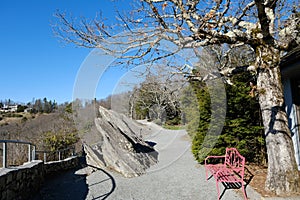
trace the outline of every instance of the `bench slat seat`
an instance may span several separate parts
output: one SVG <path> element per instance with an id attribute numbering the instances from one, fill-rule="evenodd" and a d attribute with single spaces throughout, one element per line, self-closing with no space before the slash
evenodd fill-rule
<path id="1" fill-rule="evenodd" d="M 208 156 L 205 160 L 206 180 L 208 180 L 208 173 L 209 171 L 214 178 L 215 178 L 216 182 L 217 189 L 218 195 L 218 199 L 220 199 L 219 182 L 228 183 L 237 183 L 242 187 L 243 195 L 244 193 L 244 198 L 247 199 L 247 196 L 245 191 L 244 180 L 244 172 L 245 158 L 239 154 L 239 152 L 234 148 L 226 148 L 226 151 L 225 156 Z M 209 163 L 214 159 L 221 159 L 222 161 L 221 163 L 213 164 Z"/>
<path id="2" fill-rule="evenodd" d="M 218 182 L 229 182 L 234 183 L 239 181 L 237 180 L 243 181 L 239 176 L 238 178 L 238 174 L 236 174 L 233 170 L 226 168 L 227 169 L 223 169 L 218 171 L 217 172 L 215 176 L 218 180 Z"/>

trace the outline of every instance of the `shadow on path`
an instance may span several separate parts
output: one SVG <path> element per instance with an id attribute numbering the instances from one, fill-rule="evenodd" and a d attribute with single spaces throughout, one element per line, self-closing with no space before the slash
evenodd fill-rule
<path id="1" fill-rule="evenodd" d="M 107 179 L 102 180 L 96 183 L 94 183 L 88 186 L 94 186 L 110 180 L 111 182 L 111 187 L 109 192 L 108 190 L 108 192 L 104 194 L 100 194 L 99 196 L 95 197 L 93 196 L 92 200 L 101 200 L 99 199 L 103 200 L 109 197 L 114 191 L 116 187 L 116 183 L 115 180 L 112 175 L 107 172 L 104 170 L 95 166 L 89 165 L 88 166 L 100 171 L 102 171 L 107 177 Z"/>
<path id="2" fill-rule="evenodd" d="M 243 186 L 239 183 L 234 183 L 222 182 L 222 183 L 224 187 L 224 189 L 220 196 L 220 199 L 222 199 L 223 195 L 224 195 L 226 190 L 231 189 L 235 189 L 235 190 L 243 188 L 241 187 Z M 244 185 L 246 194 L 248 197 L 247 192 L 247 187 L 250 183 L 254 176 L 246 166 L 244 169 L 245 170 L 244 179 Z M 209 177 L 210 178 L 213 176 Z"/>
<path id="3" fill-rule="evenodd" d="M 77 200 L 81 200 L 86 198 L 88 191 L 88 186 L 86 183 L 86 175 L 79 175 L 75 174 L 76 170 L 77 169 L 74 169 L 70 170 L 46 176 L 44 184 L 43 184 L 41 189 L 37 195 L 32 199 L 35 200 L 64 200 L 68 199 Z"/>
<path id="4" fill-rule="evenodd" d="M 83 200 L 88 198 L 89 187 L 106 188 L 99 193 L 96 194 L 99 196 L 92 196 L 91 199 L 96 200 L 103 200 L 108 198 L 114 191 L 116 187 L 116 183 L 115 180 L 111 174 L 104 170 L 95 166 L 89 165 L 86 164 L 85 157 L 81 157 L 80 160 L 81 166 L 77 168 L 52 174 L 46 176 L 43 184 L 39 192 L 33 196 L 33 200 L 64 200 L 68 199 L 73 200 Z M 87 170 L 87 166 L 101 172 L 101 180 L 95 183 L 88 185 L 87 182 L 87 174 L 79 174 L 78 172 L 83 170 L 83 171 Z M 108 181 L 112 182 L 108 184 L 105 183 Z M 102 187 L 104 183 L 107 187 Z"/>

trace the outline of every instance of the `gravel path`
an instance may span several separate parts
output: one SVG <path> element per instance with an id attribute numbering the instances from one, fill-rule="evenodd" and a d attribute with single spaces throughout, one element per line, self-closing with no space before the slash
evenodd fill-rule
<path id="1" fill-rule="evenodd" d="M 159 163 L 150 168 L 146 174 L 135 178 L 124 178 L 118 174 L 101 170 L 96 171 L 87 177 L 88 191 L 86 199 L 90 200 L 99 199 L 126 200 L 177 200 L 194 199 L 217 200 L 217 192 L 215 182 L 213 179 L 206 181 L 204 167 L 196 163 L 190 151 L 190 143 L 184 130 L 174 131 L 161 129 L 144 139 L 156 143 L 155 148 L 159 153 Z M 243 199 L 242 196 L 232 189 L 227 189 L 221 199 L 228 199 L 232 200 Z M 221 192 L 223 191 L 223 187 L 220 183 Z"/>
<path id="2" fill-rule="evenodd" d="M 135 178 L 125 178 L 119 174 L 107 170 L 99 169 L 87 176 L 84 175 L 86 168 L 81 169 L 77 171 L 73 170 L 48 178 L 39 193 L 35 196 L 34 200 L 62 200 L 66 199 L 79 200 L 85 199 L 88 200 L 101 200 L 105 199 L 112 200 L 191 200 L 197 199 L 204 200 L 217 200 L 217 192 L 214 178 L 207 181 L 205 179 L 205 172 L 204 167 L 198 164 L 194 159 L 190 149 L 190 142 L 185 130 L 173 131 L 160 128 L 150 123 L 149 124 L 153 132 L 144 136 L 144 140 L 156 143 L 154 147 L 159 153 L 158 159 L 158 163 L 150 168 L 146 174 Z M 242 193 L 232 189 L 226 189 L 221 200 L 242 200 Z M 247 187 L 248 196 L 252 199 L 262 199 L 258 196 L 253 198 L 250 187 Z M 220 183 L 220 191 L 223 192 L 224 188 Z"/>
<path id="3" fill-rule="evenodd" d="M 190 151 L 190 143 L 187 135 L 184 130 L 176 131 L 165 130 L 153 124 L 144 122 L 151 128 L 152 134 L 146 133 L 144 140 L 156 143 L 155 148 L 159 153 L 159 162 L 150 168 L 146 174 L 135 178 L 123 178 L 120 174 L 105 170 L 99 169 L 87 176 L 84 174 L 89 173 L 87 168 L 82 168 L 77 170 L 70 170 L 63 173 L 59 173 L 47 178 L 39 193 L 34 195 L 33 200 L 102 200 L 106 199 L 111 200 L 187 200 L 191 199 L 208 200 L 217 200 L 217 192 L 214 178 L 207 181 L 205 179 L 205 169 L 195 161 Z M 225 190 L 221 183 L 220 186 L 220 192 L 225 191 L 221 199 L 224 200 L 243 200 L 242 193 L 238 190 L 229 189 Z M 246 191 L 250 200 L 259 200 L 264 199 L 273 200 L 295 200 L 300 197 L 280 198 L 263 198 L 248 185 Z"/>

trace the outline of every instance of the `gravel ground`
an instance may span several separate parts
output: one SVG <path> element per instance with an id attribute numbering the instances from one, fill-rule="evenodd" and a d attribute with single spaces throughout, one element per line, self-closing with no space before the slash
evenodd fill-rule
<path id="1" fill-rule="evenodd" d="M 159 153 L 159 163 L 150 168 L 146 174 L 135 178 L 125 178 L 115 173 L 110 172 L 108 173 L 101 170 L 96 171 L 87 177 L 88 191 L 86 199 L 90 200 L 95 199 L 129 200 L 173 200 L 198 199 L 213 200 L 217 199 L 217 192 L 215 182 L 213 179 L 206 181 L 204 167 L 199 165 L 195 162 L 190 150 L 190 143 L 184 130 L 177 131 L 173 131 L 161 129 L 157 129 L 157 131 L 144 139 L 156 143 L 155 148 Z M 227 189 L 221 199 L 228 199 L 232 200 L 243 199 L 242 196 L 232 189 Z M 223 191 L 223 186 L 220 185 L 221 191 Z"/>
<path id="2" fill-rule="evenodd" d="M 66 199 L 79 200 L 83 199 L 90 200 L 101 200 L 105 199 L 114 200 L 186 200 L 190 199 L 213 200 L 217 200 L 217 192 L 214 178 L 207 181 L 205 179 L 205 169 L 195 161 L 190 150 L 190 143 L 184 130 L 174 131 L 162 129 L 149 123 L 153 131 L 151 135 L 147 134 L 144 138 L 146 141 L 150 141 L 157 144 L 153 147 L 159 152 L 158 163 L 150 168 L 146 174 L 135 178 L 123 178 L 120 174 L 101 169 L 96 170 L 88 176 L 79 175 L 85 172 L 86 168 L 78 170 L 77 172 L 73 171 L 58 175 L 47 180 L 40 192 L 36 195 L 35 200 L 44 199 L 42 200 Z M 225 190 L 222 184 L 220 184 L 220 191 L 224 191 L 221 200 L 239 200 L 243 199 L 242 193 L 238 190 L 229 189 Z M 248 185 L 247 190 L 249 199 L 261 199 L 260 195 L 256 194 Z"/>

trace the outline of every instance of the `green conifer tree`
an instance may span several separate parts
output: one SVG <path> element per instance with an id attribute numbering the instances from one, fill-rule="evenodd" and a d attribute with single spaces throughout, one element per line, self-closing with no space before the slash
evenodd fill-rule
<path id="1" fill-rule="evenodd" d="M 210 151 L 210 154 L 217 155 L 224 155 L 226 147 L 235 147 L 246 157 L 248 162 L 265 163 L 265 144 L 259 109 L 259 105 L 257 100 L 249 95 L 251 89 L 249 85 L 247 85 L 251 79 L 251 75 L 246 72 L 235 76 L 231 81 L 234 84 L 226 84 L 227 106 L 226 120 L 221 134 L 218 138 L 217 142 L 211 147 L 209 141 L 215 139 L 212 137 L 218 137 L 213 135 L 206 135 L 210 126 L 212 126 L 211 120 L 211 104 L 210 99 L 212 98 L 209 93 L 207 86 L 204 82 L 196 81 L 191 82 L 190 86 L 193 90 L 196 96 L 197 96 L 199 113 L 193 112 L 187 112 L 190 119 L 187 130 L 193 139 L 192 144 L 192 151 L 196 159 L 201 163 L 203 162 L 206 156 L 206 152 Z M 203 143 L 206 136 L 206 142 Z M 198 127 L 195 123 L 199 123 Z"/>

